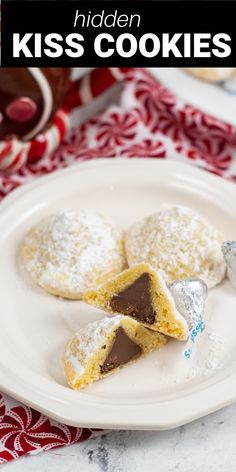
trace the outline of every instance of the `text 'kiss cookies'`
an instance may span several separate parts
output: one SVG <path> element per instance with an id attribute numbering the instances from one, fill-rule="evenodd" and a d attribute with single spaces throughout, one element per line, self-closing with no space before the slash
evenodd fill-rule
<path id="1" fill-rule="evenodd" d="M 121 230 L 108 220 L 96 213 L 84 211 L 66 210 L 48 216 L 33 228 L 24 239 L 22 250 L 22 257 L 24 265 L 34 281 L 49 293 L 66 298 L 75 299 L 80 299 L 85 291 L 104 282 L 121 271 L 124 265 L 123 235 Z"/>
<path id="2" fill-rule="evenodd" d="M 114 317 L 107 317 L 89 324 L 85 327 L 80 329 L 67 344 L 63 356 L 63 363 L 64 369 L 68 383 L 73 389 L 79 389 L 97 380 L 115 372 L 121 367 L 151 352 L 159 349 L 166 343 L 167 339 L 164 335 L 150 330 L 141 325 L 136 321 L 126 317 L 120 316 Z"/>
<path id="3" fill-rule="evenodd" d="M 183 279 L 195 277 L 200 278 L 211 288 L 220 283 L 225 276 L 226 271 L 226 267 L 221 248 L 224 238 L 218 231 L 201 217 L 189 208 L 181 206 L 176 206 L 156 213 L 136 223 L 128 230 L 125 241 L 126 253 L 129 267 L 142 262 L 148 262 L 154 269 L 162 270 L 166 273 L 168 282 L 172 282 L 178 279 Z"/>

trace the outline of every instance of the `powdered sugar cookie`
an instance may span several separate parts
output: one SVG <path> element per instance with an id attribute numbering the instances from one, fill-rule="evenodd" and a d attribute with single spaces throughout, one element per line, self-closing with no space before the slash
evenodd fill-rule
<path id="1" fill-rule="evenodd" d="M 236 72 L 236 68 L 186 68 L 185 71 L 198 78 L 206 81 L 213 82 L 218 82 L 226 80 L 232 77 Z"/>
<path id="2" fill-rule="evenodd" d="M 147 328 L 181 340 L 187 340 L 189 333 L 188 325 L 186 321 L 176 309 L 174 300 L 171 293 L 162 277 L 162 274 L 152 268 L 149 264 L 142 263 L 125 270 L 101 286 L 96 290 L 90 290 L 86 292 L 83 298 L 85 302 L 105 311 L 118 315 L 123 315 L 134 319 Z"/>
<path id="3" fill-rule="evenodd" d="M 150 330 L 141 325 L 137 321 L 121 316 L 114 317 L 106 317 L 90 324 L 80 329 L 66 345 L 63 355 L 63 364 L 68 383 L 73 389 L 80 389 L 93 382 L 115 372 L 122 367 L 146 355 L 151 352 L 160 349 L 167 342 L 167 338 L 161 334 Z"/>
<path id="4" fill-rule="evenodd" d="M 123 236 L 121 230 L 103 217 L 93 212 L 66 210 L 48 216 L 32 229 L 25 238 L 22 250 L 23 263 L 33 280 L 49 293 L 71 299 L 80 299 L 85 291 L 102 283 L 122 270 L 124 266 Z"/>
<path id="5" fill-rule="evenodd" d="M 225 276 L 226 268 L 221 249 L 221 245 L 224 239 L 218 231 L 190 209 L 180 206 L 176 206 L 154 214 L 144 219 L 133 225 L 127 233 L 125 242 L 128 264 L 132 266 L 141 262 L 148 262 L 153 268 L 165 271 L 168 282 L 191 277 L 197 277 L 202 279 L 207 283 L 208 287 L 212 287 L 220 283 Z"/>

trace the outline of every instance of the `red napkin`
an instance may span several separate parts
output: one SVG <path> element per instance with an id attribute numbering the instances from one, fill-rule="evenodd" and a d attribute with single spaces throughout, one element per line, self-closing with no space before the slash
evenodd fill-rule
<path id="1" fill-rule="evenodd" d="M 19 186 L 41 176 L 83 160 L 98 158 L 146 157 L 177 160 L 190 163 L 236 182 L 236 128 L 202 112 L 183 102 L 158 82 L 147 72 L 141 69 L 123 69 L 97 69 L 82 79 L 73 89 L 66 105 L 70 109 L 86 104 L 102 93 L 117 81 L 123 81 L 123 86 L 118 105 L 113 105 L 85 123 L 73 129 L 68 137 L 50 157 L 44 157 L 36 162 L 29 162 L 14 174 L 0 173 L 0 197 L 2 198 Z M 0 395 L 0 463 L 6 462 L 30 452 L 37 452 L 81 441 L 92 436 L 95 432 L 91 429 L 69 427 L 50 420 L 36 411 L 13 400 L 4 395 Z"/>

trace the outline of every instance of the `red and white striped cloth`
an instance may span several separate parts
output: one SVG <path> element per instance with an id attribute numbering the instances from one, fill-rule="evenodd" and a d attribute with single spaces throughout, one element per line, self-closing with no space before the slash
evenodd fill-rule
<path id="1" fill-rule="evenodd" d="M 18 162 L 13 162 L 12 169 L 27 158 L 26 162 L 15 172 L 0 171 L 0 199 L 4 197 L 18 186 L 55 170 L 66 167 L 80 161 L 97 158 L 148 157 L 166 159 L 174 159 L 184 162 L 188 162 L 236 182 L 236 128 L 205 114 L 182 101 L 153 78 L 148 72 L 141 69 L 121 68 L 123 69 L 97 69 L 79 81 L 73 84 L 62 109 L 56 115 L 54 125 L 57 129 L 57 135 L 62 141 L 60 146 L 51 154 L 44 155 L 47 133 L 42 137 L 38 137 L 28 145 L 27 152 L 23 150 Z M 49 419 L 32 409 L 20 404 L 0 393 L 0 464 L 28 453 L 37 452 L 81 441 L 90 437 L 94 434 L 93 430 L 65 426 Z M 66 138 L 64 137 L 67 129 L 71 110 L 88 103 L 109 88 L 117 81 L 123 81 L 123 87 L 118 105 L 113 105 L 85 123 L 73 129 Z"/>

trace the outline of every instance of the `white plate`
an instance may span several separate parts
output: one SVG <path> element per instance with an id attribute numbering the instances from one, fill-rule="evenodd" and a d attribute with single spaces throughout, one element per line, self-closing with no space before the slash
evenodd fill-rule
<path id="1" fill-rule="evenodd" d="M 45 293 L 26 278 L 19 265 L 18 252 L 24 234 L 45 215 L 65 207 L 93 209 L 113 217 L 125 227 L 142 217 L 167 205 L 177 203 L 186 204 L 204 215 L 230 238 L 236 236 L 236 211 L 235 207 L 236 187 L 224 180 L 189 166 L 178 163 L 156 160 L 116 159 L 80 164 L 67 170 L 52 174 L 14 192 L 0 206 L 0 279 L 1 283 L 0 338 L 0 389 L 53 418 L 71 425 L 131 429 L 167 429 L 187 422 L 229 404 L 236 399 L 236 293 L 227 281 L 210 293 L 206 315 L 210 337 L 205 333 L 201 338 L 199 348 L 191 361 L 186 360 L 182 354 L 184 344 L 173 340 L 160 351 L 79 392 L 74 392 L 67 387 L 60 362 L 61 352 L 65 342 L 77 328 L 102 316 L 102 313 L 77 301 L 63 301 Z"/>
<path id="2" fill-rule="evenodd" d="M 219 119 L 231 124 L 236 125 L 236 116 L 235 112 L 236 104 L 236 77 L 220 82 L 217 84 L 211 84 L 196 78 L 185 72 L 179 69 L 173 68 L 152 68 L 150 69 L 154 76 L 159 80 L 185 102 Z"/>

